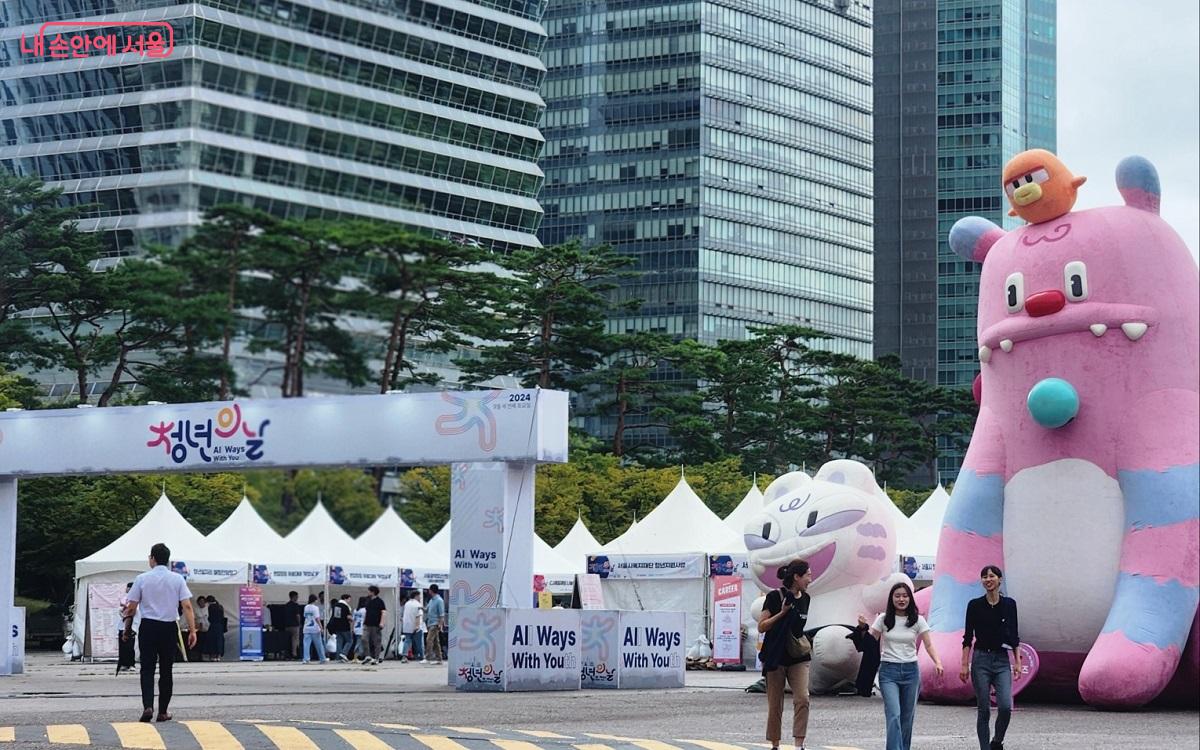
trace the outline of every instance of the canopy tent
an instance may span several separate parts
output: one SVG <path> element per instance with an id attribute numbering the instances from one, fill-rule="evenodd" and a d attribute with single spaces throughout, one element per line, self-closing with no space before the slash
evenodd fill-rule
<path id="1" fill-rule="evenodd" d="M 756 515 L 762 511 L 765 498 L 755 482 L 740 502 L 724 519 L 724 523 L 738 535 L 743 535 L 746 524 Z"/>
<path id="2" fill-rule="evenodd" d="M 250 564 L 272 563 L 277 564 L 310 564 L 313 558 L 297 548 L 277 533 L 259 514 L 244 496 L 230 516 L 207 536 L 209 541 L 233 551 Z M 316 580 L 313 584 L 323 584 L 324 580 Z"/>
<path id="3" fill-rule="evenodd" d="M 590 532 L 580 516 L 564 538 L 553 549 L 558 555 L 572 564 L 578 572 L 584 572 L 586 568 L 586 559 L 588 555 L 597 553 L 601 550 L 602 546 Z"/>
<path id="4" fill-rule="evenodd" d="M 887 494 L 881 487 L 878 496 L 886 502 L 892 519 L 897 541 L 896 549 L 898 554 L 905 554 L 904 551 L 913 535 L 913 526 L 912 522 Z"/>
<path id="5" fill-rule="evenodd" d="M 389 564 L 385 558 L 355 541 L 330 515 L 322 502 L 319 501 L 295 529 L 286 536 L 285 540 L 295 549 L 302 550 L 308 559 L 322 561 L 331 565 L 387 568 Z"/>
<path id="6" fill-rule="evenodd" d="M 121 587 L 147 568 L 150 549 L 156 543 L 163 542 L 171 549 L 172 567 L 188 576 L 190 586 L 200 583 L 243 584 L 247 582 L 247 563 L 242 555 L 227 549 L 222 545 L 208 539 L 190 524 L 176 509 L 164 492 L 148 512 L 120 537 L 100 550 L 76 562 L 75 569 L 76 586 L 75 613 L 72 628 L 77 643 L 84 645 L 84 654 L 91 654 L 91 645 L 87 633 L 89 625 L 88 586 L 102 584 L 115 584 Z M 114 607 L 112 612 L 104 611 L 104 627 L 113 627 L 114 635 L 119 622 Z"/>
<path id="7" fill-rule="evenodd" d="M 386 559 L 388 563 L 399 567 L 412 568 L 416 560 L 424 560 L 427 544 L 421 537 L 406 524 L 390 503 L 376 520 L 356 539 L 359 545 Z"/>
<path id="8" fill-rule="evenodd" d="M 906 556 L 933 558 L 936 554 L 944 517 L 951 497 L 940 484 L 909 519 L 909 533 L 907 538 L 902 538 L 897 551 Z"/>
<path id="9" fill-rule="evenodd" d="M 668 554 L 692 552 L 713 553 L 745 553 L 743 534 L 732 530 L 706 505 L 682 476 L 677 484 L 664 500 L 625 533 L 603 546 L 603 551 L 609 554 Z"/>

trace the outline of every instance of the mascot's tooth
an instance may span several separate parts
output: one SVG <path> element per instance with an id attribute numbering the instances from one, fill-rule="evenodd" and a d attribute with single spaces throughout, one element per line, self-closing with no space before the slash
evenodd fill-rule
<path id="1" fill-rule="evenodd" d="M 1090 331 L 1097 337 L 1102 337 L 1106 333 L 1108 329 L 1107 325 L 1098 323 L 1090 325 Z"/>
<path id="2" fill-rule="evenodd" d="M 1140 322 L 1129 322 L 1121 325 L 1122 330 L 1130 341 L 1135 341 L 1141 338 L 1147 330 L 1147 324 Z"/>
<path id="3" fill-rule="evenodd" d="M 981 363 L 986 363 L 990 360 L 991 350 L 988 346 L 980 346 L 978 353 L 979 359 Z"/>
<path id="4" fill-rule="evenodd" d="M 1000 346 L 1003 351 L 1007 353 L 1012 351 L 1013 347 L 1013 343 L 1010 339 L 1005 339 L 1000 342 Z"/>

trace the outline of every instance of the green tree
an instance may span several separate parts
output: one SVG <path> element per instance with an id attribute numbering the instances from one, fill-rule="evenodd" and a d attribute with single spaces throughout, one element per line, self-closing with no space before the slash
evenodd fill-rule
<path id="1" fill-rule="evenodd" d="M 446 466 L 411 468 L 401 476 L 401 492 L 405 501 L 397 509 L 403 520 L 418 534 L 428 540 L 442 528 L 450 518 L 450 467 Z"/>
<path id="2" fill-rule="evenodd" d="M 603 361 L 593 370 L 580 376 L 575 384 L 585 394 L 583 415 L 613 418 L 614 426 L 610 452 L 617 457 L 625 456 L 627 436 L 647 430 L 667 428 L 669 423 L 655 419 L 654 410 L 662 397 L 670 392 L 674 385 L 660 376 L 664 361 L 672 345 L 669 337 L 656 333 L 639 332 L 631 334 L 617 334 L 606 337 L 601 341 Z"/>
<path id="3" fill-rule="evenodd" d="M 281 535 L 289 534 L 307 515 L 319 500 L 343 529 L 349 534 L 356 537 L 376 520 L 381 510 L 370 476 L 356 469 L 304 469 L 299 471 L 257 470 L 244 473 L 246 484 L 254 490 L 251 500 L 257 511 Z M 285 495 L 292 497 L 292 507 L 287 509 L 283 501 Z"/>
<path id="4" fill-rule="evenodd" d="M 12 408 L 33 409 L 40 408 L 42 404 L 39 395 L 40 388 L 36 382 L 23 376 L 0 369 L 0 410 Z"/>
<path id="5" fill-rule="evenodd" d="M 512 273 L 510 293 L 495 312 L 499 326 L 492 340 L 496 344 L 483 346 L 480 359 L 458 361 L 470 383 L 479 383 L 496 377 L 513 376 L 525 387 L 570 389 L 577 378 L 596 369 L 608 347 L 605 341 L 605 319 L 612 310 L 636 308 L 637 303 L 612 304 L 609 293 L 616 289 L 618 279 L 628 275 L 633 259 L 616 254 L 608 245 L 586 246 L 572 242 L 563 245 L 516 251 L 503 260 L 503 265 Z"/>

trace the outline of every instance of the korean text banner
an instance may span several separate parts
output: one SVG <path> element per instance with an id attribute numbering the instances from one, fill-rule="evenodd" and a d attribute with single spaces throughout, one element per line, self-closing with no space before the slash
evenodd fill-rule
<path id="1" fill-rule="evenodd" d="M 721 575 L 710 578 L 713 594 L 712 621 L 712 634 L 713 660 L 718 663 L 741 663 L 741 630 L 742 578 L 737 575 Z"/>
<path id="2" fill-rule="evenodd" d="M 567 393 L 535 389 L 325 397 L 317 399 L 266 399 L 208 403 L 0 412 L 0 475 L 91 474 L 150 471 L 221 471 L 240 468 L 335 465 L 401 465 L 504 461 L 567 461 Z"/>
<path id="3" fill-rule="evenodd" d="M 637 579 L 659 578 L 668 579 L 705 578 L 706 558 L 704 554 L 642 555 L 628 555 L 610 554 L 608 555 L 589 555 L 587 559 L 587 572 L 598 575 L 601 579 Z"/>
<path id="4" fill-rule="evenodd" d="M 171 560 L 171 566 L 173 571 L 183 575 L 190 583 L 245 583 L 247 579 L 247 568 L 246 564 L 230 563 L 191 562 L 183 560 Z"/>
<path id="5" fill-rule="evenodd" d="M 261 661 L 263 657 L 263 634 L 264 610 L 262 589 L 257 586 L 240 586 L 239 591 L 239 659 L 245 661 Z"/>

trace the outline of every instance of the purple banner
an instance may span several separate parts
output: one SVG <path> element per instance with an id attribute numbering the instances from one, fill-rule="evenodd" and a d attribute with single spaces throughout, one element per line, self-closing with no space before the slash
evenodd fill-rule
<path id="1" fill-rule="evenodd" d="M 263 661 L 263 596 L 261 587 L 252 585 L 239 587 L 239 630 L 240 660 Z"/>

